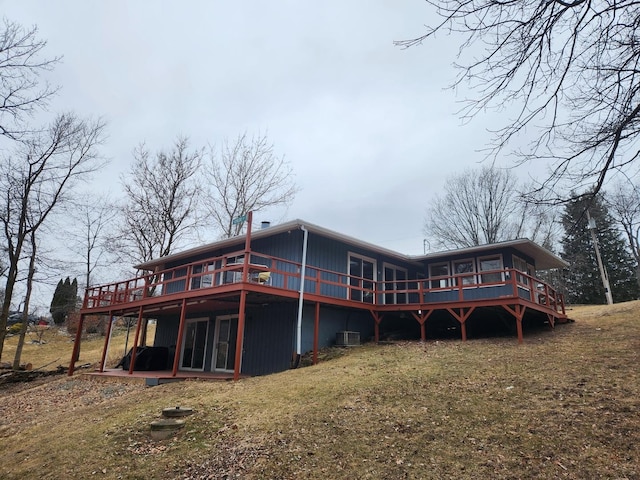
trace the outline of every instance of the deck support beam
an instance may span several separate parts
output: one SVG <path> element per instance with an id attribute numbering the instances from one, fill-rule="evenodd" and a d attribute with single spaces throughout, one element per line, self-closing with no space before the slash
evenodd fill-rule
<path id="1" fill-rule="evenodd" d="M 313 359 L 312 361 L 313 365 L 316 365 L 318 361 L 318 355 L 319 333 L 320 307 L 320 303 L 316 301 L 315 306 L 314 331 L 313 348 Z"/>
<path id="2" fill-rule="evenodd" d="M 421 342 L 426 342 L 426 321 L 433 312 L 435 310 L 419 310 L 418 313 L 411 312 L 420 325 L 421 335 Z"/>
<path id="3" fill-rule="evenodd" d="M 76 334 L 70 365 L 69 364 L 68 376 L 72 376 L 74 372 L 75 367 L 75 363 L 78 361 L 79 357 L 80 349 L 80 345 L 83 327 L 84 319 L 85 315 L 81 314 L 79 318 L 78 327 Z"/>
<path id="4" fill-rule="evenodd" d="M 451 308 L 447 308 L 447 311 L 460 323 L 461 329 L 461 337 L 462 341 L 467 341 L 466 321 L 469 317 L 476 307 L 474 306 L 472 307 L 464 307 L 456 309 Z M 459 309 L 459 312 L 455 311 Z"/>
<path id="5" fill-rule="evenodd" d="M 183 299 L 181 306 L 178 333 L 176 341 L 176 346 L 173 364 L 172 375 L 174 378 L 177 374 L 181 353 L 182 347 L 182 340 L 184 335 L 184 331 L 186 315 L 186 299 Z"/>
<path id="6" fill-rule="evenodd" d="M 547 315 L 549 323 L 551 329 L 554 329 L 555 327 L 555 317 L 553 314 L 547 313 Z"/>
<path id="7" fill-rule="evenodd" d="M 372 315 L 374 319 L 374 340 L 377 344 L 380 340 L 380 332 L 379 327 L 383 317 L 383 314 L 378 313 L 373 310 L 369 310 Z"/>
<path id="8" fill-rule="evenodd" d="M 142 305 L 139 310 L 137 321 L 136 331 L 131 357 L 129 369 L 129 374 L 133 373 L 138 344 L 140 336 L 141 326 L 143 318 L 142 319 L 143 311 Z"/>
<path id="9" fill-rule="evenodd" d="M 509 305 L 502 305 L 505 310 L 506 310 L 515 317 L 518 341 L 519 345 L 523 343 L 523 332 L 522 321 L 524 314 L 526 310 L 526 306 L 521 305 L 519 304 L 515 304 L 512 309 Z"/>
<path id="10" fill-rule="evenodd" d="M 240 298 L 238 320 L 238 328 L 236 342 L 236 346 L 234 366 L 234 375 L 233 377 L 234 381 L 239 380 L 241 371 L 242 352 L 243 346 L 244 332 L 245 324 L 246 302 L 247 290 L 242 289 L 240 293 Z"/>
<path id="11" fill-rule="evenodd" d="M 107 351 L 108 349 L 111 335 L 112 323 L 112 311 L 109 311 L 108 317 L 107 328 L 105 334 L 105 340 L 102 353 L 99 369 L 100 372 L 103 372 L 106 360 Z"/>

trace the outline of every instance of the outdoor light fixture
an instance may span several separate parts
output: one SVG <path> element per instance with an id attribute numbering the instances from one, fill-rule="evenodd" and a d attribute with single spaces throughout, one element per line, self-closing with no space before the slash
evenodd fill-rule
<path id="1" fill-rule="evenodd" d="M 597 261 L 602 280 L 603 285 L 607 302 L 609 305 L 613 304 L 612 296 L 609 283 L 608 276 L 606 270 L 603 265 L 600 253 L 597 239 L 596 234 L 596 224 L 595 219 L 591 218 L 588 209 L 587 211 L 588 229 L 591 234 L 596 256 Z"/>

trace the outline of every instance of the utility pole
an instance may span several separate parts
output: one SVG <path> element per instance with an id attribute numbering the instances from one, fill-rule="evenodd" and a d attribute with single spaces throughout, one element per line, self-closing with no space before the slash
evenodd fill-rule
<path id="1" fill-rule="evenodd" d="M 596 257 L 599 269 L 601 276 L 607 302 L 611 306 L 613 303 L 612 296 L 609 283 L 608 276 L 606 270 L 603 265 L 600 253 L 599 248 L 598 242 L 596 234 L 596 224 L 595 219 L 591 218 L 588 209 L 587 212 L 588 228 L 591 234 L 595 250 Z"/>

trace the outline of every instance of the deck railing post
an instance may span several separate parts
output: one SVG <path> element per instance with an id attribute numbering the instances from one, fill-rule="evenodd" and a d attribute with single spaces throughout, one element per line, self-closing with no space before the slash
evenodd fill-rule
<path id="1" fill-rule="evenodd" d="M 510 278 L 510 282 L 512 286 L 512 294 L 515 298 L 519 296 L 518 292 L 517 273 L 515 270 L 506 270 L 509 274 Z M 530 290 L 530 296 L 532 292 Z"/>
<path id="2" fill-rule="evenodd" d="M 549 287 L 549 285 L 545 283 L 545 303 L 547 307 L 550 307 Z"/>
<path id="3" fill-rule="evenodd" d="M 191 288 L 191 283 L 193 271 L 193 264 L 188 264 L 186 270 L 185 286 L 184 291 L 189 291 Z"/>
<path id="4" fill-rule="evenodd" d="M 247 229 L 245 241 L 244 259 L 242 271 L 242 277 L 241 279 L 242 283 L 246 283 L 248 279 L 248 274 L 251 251 L 251 242 L 252 220 L 252 211 L 247 212 Z"/>

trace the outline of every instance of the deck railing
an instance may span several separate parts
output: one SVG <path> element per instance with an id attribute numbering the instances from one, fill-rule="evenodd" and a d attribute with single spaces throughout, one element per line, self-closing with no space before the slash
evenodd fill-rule
<path id="1" fill-rule="evenodd" d="M 305 270 L 304 289 L 306 293 L 364 304 L 381 305 L 423 305 L 431 303 L 458 302 L 502 298 L 519 298 L 564 314 L 564 301 L 563 296 L 545 282 L 526 273 L 513 269 L 504 269 L 435 277 L 382 281 L 369 279 L 307 265 Z M 245 266 L 243 250 L 139 276 L 124 281 L 93 287 L 86 290 L 83 308 L 88 310 L 109 307 L 120 307 L 153 297 L 159 300 L 169 295 L 198 290 L 203 294 L 212 293 L 223 288 L 240 288 Z M 300 291 L 301 263 L 252 252 L 246 266 L 247 283 L 260 284 L 276 290 Z"/>

